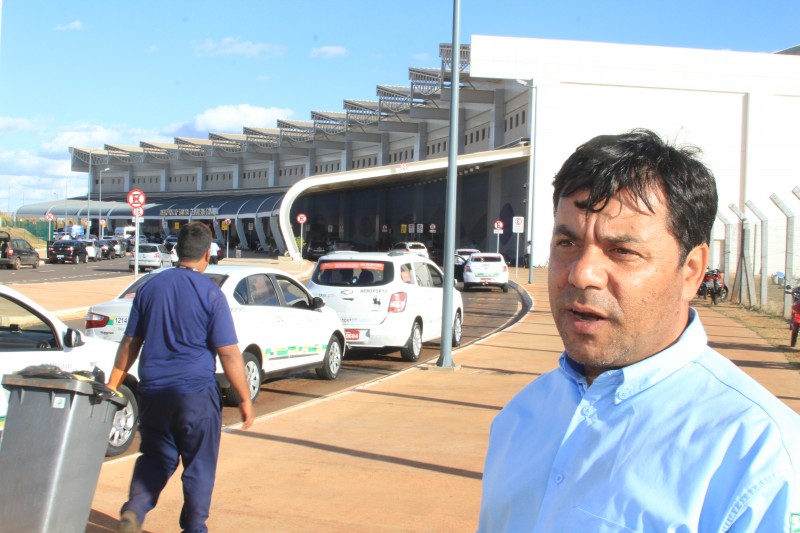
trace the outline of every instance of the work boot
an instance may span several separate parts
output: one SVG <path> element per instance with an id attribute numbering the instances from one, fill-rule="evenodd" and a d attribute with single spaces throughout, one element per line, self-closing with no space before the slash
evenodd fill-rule
<path id="1" fill-rule="evenodd" d="M 119 533 L 142 533 L 142 525 L 137 516 L 132 510 L 126 510 L 122 512 L 118 529 Z"/>

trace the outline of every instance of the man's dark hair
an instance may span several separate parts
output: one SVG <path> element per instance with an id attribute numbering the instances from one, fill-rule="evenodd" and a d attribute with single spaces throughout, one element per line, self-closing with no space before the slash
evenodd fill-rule
<path id="1" fill-rule="evenodd" d="M 714 177 L 710 170 L 696 158 L 701 150 L 692 146 L 676 147 L 669 145 L 653 132 L 645 129 L 637 129 L 618 135 L 605 135 L 596 137 L 582 145 L 567 159 L 553 180 L 554 213 L 560 200 L 582 190 L 589 191 L 587 201 L 575 203 L 577 207 L 593 212 L 600 212 L 612 197 L 623 190 L 628 191 L 653 213 L 653 209 L 647 194 L 660 190 L 664 195 L 668 212 L 667 230 L 679 241 L 681 249 L 680 265 L 684 262 L 689 252 L 697 245 L 708 243 L 718 207 L 717 189 Z"/>
<path id="2" fill-rule="evenodd" d="M 211 232 L 207 225 L 201 222 L 189 222 L 181 227 L 178 236 L 178 240 L 176 246 L 178 255 L 180 260 L 195 261 L 201 259 L 210 247 L 212 236 Z"/>

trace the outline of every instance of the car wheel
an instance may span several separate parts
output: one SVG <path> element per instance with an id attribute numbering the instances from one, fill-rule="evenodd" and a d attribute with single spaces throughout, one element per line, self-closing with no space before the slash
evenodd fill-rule
<path id="1" fill-rule="evenodd" d="M 414 362 L 419 360 L 422 347 L 422 342 L 421 338 L 422 334 L 422 330 L 419 322 L 415 321 L 412 327 L 410 335 L 406 344 L 401 349 L 401 356 L 405 361 Z"/>
<path id="2" fill-rule="evenodd" d="M 509 285 L 510 284 L 506 283 L 502 285 L 502 291 L 505 293 L 507 293 L 509 289 Z"/>
<path id="3" fill-rule="evenodd" d="M 262 380 L 261 368 L 256 356 L 246 350 L 243 354 L 246 381 L 250 392 L 251 401 L 255 402 L 260 392 Z M 231 386 L 226 388 L 224 392 L 224 402 L 226 406 L 233 407 L 237 407 L 240 403 L 240 399 L 235 389 Z"/>
<path id="4" fill-rule="evenodd" d="M 343 352 L 341 342 L 336 335 L 332 335 L 327 348 L 323 362 L 321 367 L 316 368 L 316 373 L 319 378 L 327 380 L 333 380 L 337 378 L 341 365 L 343 357 Z"/>
<path id="5" fill-rule="evenodd" d="M 37 256 L 34 261 L 32 265 L 33 268 L 36 269 L 40 266 L 39 265 L 40 260 L 38 256 Z"/>
<path id="6" fill-rule="evenodd" d="M 139 410 L 137 399 L 131 390 L 126 385 L 120 385 L 118 390 L 127 400 L 127 404 L 115 414 L 110 432 L 106 455 L 108 457 L 118 456 L 128 450 L 134 439 L 135 433 L 138 426 Z"/>
<path id="7" fill-rule="evenodd" d="M 74 264 L 78 264 L 82 261 L 80 261 L 80 257 L 79 255 L 75 255 L 73 260 Z"/>
<path id="8" fill-rule="evenodd" d="M 21 262 L 19 257 L 16 257 L 11 265 L 11 268 L 14 270 L 19 270 L 21 266 Z"/>
<path id="9" fill-rule="evenodd" d="M 462 336 L 462 318 L 460 312 L 457 312 L 453 325 L 452 332 L 452 346 L 455 347 L 459 346 L 461 344 Z"/>

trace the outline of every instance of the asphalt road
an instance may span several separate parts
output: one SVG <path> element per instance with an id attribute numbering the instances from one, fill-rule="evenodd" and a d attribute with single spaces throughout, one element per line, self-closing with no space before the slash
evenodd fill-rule
<path id="1" fill-rule="evenodd" d="M 0 283 L 33 283 L 73 281 L 99 279 L 129 274 L 128 267 L 128 257 L 78 264 L 66 263 L 51 264 L 42 262 L 37 269 L 27 266 L 23 267 L 19 270 L 0 269 Z"/>

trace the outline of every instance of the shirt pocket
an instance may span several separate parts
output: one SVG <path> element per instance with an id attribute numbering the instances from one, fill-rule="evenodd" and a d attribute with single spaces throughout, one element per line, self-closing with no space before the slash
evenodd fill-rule
<path id="1" fill-rule="evenodd" d="M 564 531 L 567 532 L 616 533 L 641 533 L 641 530 L 632 529 L 579 508 L 573 507 L 566 516 Z"/>

